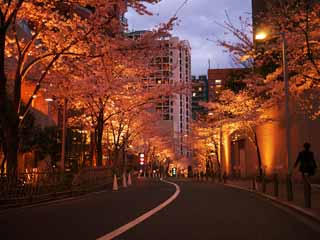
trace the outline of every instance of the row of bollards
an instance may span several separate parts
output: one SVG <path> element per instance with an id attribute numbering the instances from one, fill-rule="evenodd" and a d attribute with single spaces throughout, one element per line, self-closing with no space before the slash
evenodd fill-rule
<path id="1" fill-rule="evenodd" d="M 307 176 L 303 175 L 304 195 L 304 206 L 307 208 L 311 208 L 311 185 L 309 181 Z M 293 190 L 292 176 L 288 174 L 286 177 L 285 181 L 286 189 L 286 198 L 288 202 L 293 201 L 294 197 Z M 273 196 L 275 197 L 279 197 L 279 178 L 278 174 L 273 174 L 272 178 L 273 186 Z M 267 180 L 265 176 L 263 176 L 259 178 L 261 185 L 261 192 L 265 194 L 267 189 Z M 257 181 L 257 177 L 252 178 L 252 190 L 256 191 L 257 189 L 258 191 Z"/>

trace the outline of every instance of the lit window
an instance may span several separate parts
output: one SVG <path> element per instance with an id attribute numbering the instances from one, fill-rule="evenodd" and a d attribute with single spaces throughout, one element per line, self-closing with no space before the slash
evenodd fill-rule
<path id="1" fill-rule="evenodd" d="M 222 84 L 222 80 L 217 79 L 216 81 L 215 79 L 215 84 L 220 85 Z"/>
<path id="2" fill-rule="evenodd" d="M 202 88 L 200 87 L 197 89 L 200 91 L 202 91 Z"/>
<path id="3" fill-rule="evenodd" d="M 197 96 L 196 95 L 196 93 L 193 93 L 193 97 Z"/>

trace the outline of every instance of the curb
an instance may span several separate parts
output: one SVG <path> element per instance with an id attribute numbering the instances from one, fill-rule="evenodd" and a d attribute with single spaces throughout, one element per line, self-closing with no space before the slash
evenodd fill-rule
<path id="1" fill-rule="evenodd" d="M 297 213 L 302 215 L 320 224 L 320 216 L 317 215 L 311 212 L 306 210 L 303 208 L 287 202 L 279 199 L 275 197 L 265 194 L 242 187 L 236 185 L 230 184 L 224 184 L 225 186 L 238 189 L 252 193 L 272 201 L 277 204 L 281 205 L 290 209 Z"/>
<path id="2" fill-rule="evenodd" d="M 311 184 L 312 188 L 317 191 L 320 191 L 320 184 Z"/>

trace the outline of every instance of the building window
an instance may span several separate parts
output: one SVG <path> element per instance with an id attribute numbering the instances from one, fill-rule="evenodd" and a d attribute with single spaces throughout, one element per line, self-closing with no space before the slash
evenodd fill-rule
<path id="1" fill-rule="evenodd" d="M 217 85 L 221 85 L 222 84 L 222 80 L 218 79 L 216 80 L 215 81 L 216 86 Z"/>
<path id="2" fill-rule="evenodd" d="M 169 114 L 164 114 L 163 116 L 163 120 L 170 120 L 170 118 Z"/>

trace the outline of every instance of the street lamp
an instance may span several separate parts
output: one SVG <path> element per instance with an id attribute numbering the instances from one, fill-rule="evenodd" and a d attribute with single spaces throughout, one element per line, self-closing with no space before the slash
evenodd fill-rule
<path id="1" fill-rule="evenodd" d="M 290 144 L 291 136 L 290 132 L 291 126 L 290 118 L 289 97 L 289 87 L 288 72 L 287 51 L 287 45 L 286 36 L 284 31 L 282 31 L 278 34 L 281 36 L 282 48 L 282 53 L 283 71 L 283 75 L 285 91 L 285 117 L 286 143 L 287 157 L 288 173 L 287 180 L 288 200 L 291 201 L 293 200 L 292 187 L 291 177 L 292 173 L 291 154 L 291 142 Z M 269 35 L 265 32 L 260 32 L 255 35 L 255 39 L 258 40 L 265 40 L 268 36 Z"/>

